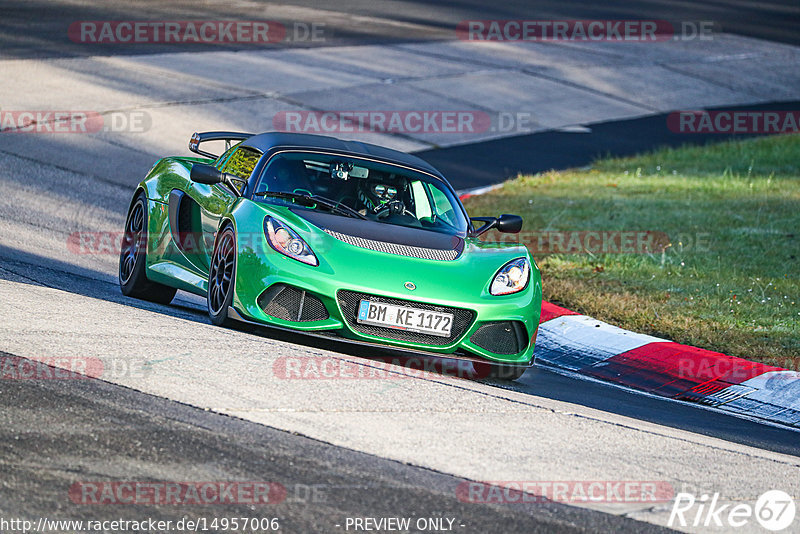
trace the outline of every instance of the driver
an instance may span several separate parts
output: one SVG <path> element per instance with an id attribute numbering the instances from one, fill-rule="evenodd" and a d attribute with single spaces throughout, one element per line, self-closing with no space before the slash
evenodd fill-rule
<path id="1" fill-rule="evenodd" d="M 396 199 L 398 191 L 396 187 L 392 185 L 373 181 L 365 181 L 358 184 L 358 192 L 357 190 L 358 200 L 364 206 L 362 215 L 368 213 L 375 214 L 388 203 Z"/>
<path id="2" fill-rule="evenodd" d="M 411 222 L 415 222 L 416 218 L 413 213 L 409 211 L 402 198 L 403 194 L 400 191 L 399 186 L 387 183 L 372 181 L 368 181 L 358 186 L 358 196 L 359 200 L 364 207 L 361 211 L 362 215 L 372 214 L 378 219 L 396 219 L 396 224 L 401 219 Z"/>

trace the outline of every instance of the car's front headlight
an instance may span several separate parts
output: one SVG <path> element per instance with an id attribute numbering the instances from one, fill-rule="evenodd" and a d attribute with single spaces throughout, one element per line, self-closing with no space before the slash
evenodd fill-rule
<path id="1" fill-rule="evenodd" d="M 315 255 L 305 241 L 301 238 L 290 228 L 283 223 L 272 217 L 267 216 L 264 220 L 264 231 L 268 241 L 272 248 L 281 253 L 296 260 L 316 267 L 319 263 Z"/>
<path id="2" fill-rule="evenodd" d="M 495 274 L 490 287 L 490 293 L 493 295 L 504 295 L 518 292 L 523 290 L 527 286 L 530 276 L 530 262 L 525 258 L 518 258 L 507 263 Z"/>

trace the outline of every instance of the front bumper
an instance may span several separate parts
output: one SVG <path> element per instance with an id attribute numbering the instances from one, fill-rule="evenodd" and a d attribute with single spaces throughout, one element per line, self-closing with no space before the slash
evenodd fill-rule
<path id="1" fill-rule="evenodd" d="M 541 303 L 541 293 L 538 284 L 523 291 L 524 295 L 512 295 L 488 299 L 484 302 L 464 302 L 414 298 L 407 294 L 392 294 L 356 286 L 333 287 L 325 293 L 320 292 L 315 284 L 303 279 L 287 279 L 285 274 L 268 280 L 254 299 L 252 291 L 247 298 L 235 298 L 233 307 L 240 318 L 262 324 L 312 333 L 333 333 L 340 337 L 368 344 L 374 344 L 455 357 L 476 356 L 484 361 L 514 365 L 527 365 L 532 361 Z M 362 298 L 455 314 L 454 323 L 450 338 L 360 324 L 355 319 L 357 304 Z M 277 295 L 282 295 L 280 305 L 274 305 Z M 289 291 L 275 290 L 287 286 Z M 324 313 L 320 315 L 320 305 L 324 307 Z M 310 305 L 314 312 L 308 311 Z"/>

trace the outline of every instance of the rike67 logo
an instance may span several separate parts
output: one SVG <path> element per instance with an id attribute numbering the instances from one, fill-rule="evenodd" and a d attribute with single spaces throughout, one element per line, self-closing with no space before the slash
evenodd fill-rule
<path id="1" fill-rule="evenodd" d="M 721 503 L 719 492 L 712 495 L 704 494 L 698 498 L 689 493 L 677 493 L 668 522 L 668 527 L 687 527 L 706 528 L 710 527 L 739 528 L 751 525 L 754 519 L 762 528 L 775 532 L 785 530 L 793 524 L 796 513 L 796 506 L 792 497 L 783 490 L 770 490 L 760 496 L 754 506 L 749 503 Z"/>

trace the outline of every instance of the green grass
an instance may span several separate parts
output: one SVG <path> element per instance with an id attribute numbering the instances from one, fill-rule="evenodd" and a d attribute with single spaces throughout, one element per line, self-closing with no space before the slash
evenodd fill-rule
<path id="1" fill-rule="evenodd" d="M 490 194 L 468 199 L 465 203 L 471 216 L 518 213 L 525 218 L 525 231 L 656 231 L 668 234 L 670 245 L 661 254 L 534 254 L 542 270 L 545 299 L 632 330 L 759 361 L 797 369 L 800 362 L 800 135 L 787 135 L 703 146 L 661 150 L 637 157 L 599 160 L 586 170 L 572 170 L 517 177 Z"/>

